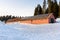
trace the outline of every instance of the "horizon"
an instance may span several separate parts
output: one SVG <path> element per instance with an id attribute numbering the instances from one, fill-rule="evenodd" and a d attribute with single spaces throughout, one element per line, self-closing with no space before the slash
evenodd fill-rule
<path id="1" fill-rule="evenodd" d="M 38 3 L 39 4 L 42 6 L 43 6 L 43 1 L 41 0 L 36 0 L 38 1 L 34 0 L 0 0 L 0 16 L 12 15 L 13 16 L 33 16 L 34 14 L 34 10 Z M 60 1 L 58 0 L 57 0 L 58 2 Z"/>

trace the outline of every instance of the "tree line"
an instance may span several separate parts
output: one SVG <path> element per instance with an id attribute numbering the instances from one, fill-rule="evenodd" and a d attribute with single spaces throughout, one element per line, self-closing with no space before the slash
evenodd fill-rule
<path id="1" fill-rule="evenodd" d="M 60 17 L 60 0 L 58 5 L 57 0 L 46 0 L 48 1 L 44 0 L 43 5 L 43 6 L 42 8 L 40 4 L 38 4 L 34 11 L 34 16 L 42 14 L 54 13 L 53 14 L 55 17 L 56 18 Z M 47 4 L 47 5 L 46 6 L 46 4 Z M 47 6 L 48 6 L 48 7 L 47 8 Z"/>
<path id="2" fill-rule="evenodd" d="M 6 16 L 0 16 L 0 21 L 4 21 L 5 22 L 9 19 L 20 18 L 22 17 L 13 16 L 9 15 L 11 16 L 8 15 Z"/>

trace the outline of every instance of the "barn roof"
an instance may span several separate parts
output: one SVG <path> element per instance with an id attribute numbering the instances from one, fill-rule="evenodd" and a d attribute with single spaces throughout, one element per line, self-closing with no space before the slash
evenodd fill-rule
<path id="1" fill-rule="evenodd" d="M 34 19 L 38 19 L 49 18 L 47 17 L 51 14 L 41 14 L 39 15 L 27 17 L 22 17 L 21 20 L 25 20 Z"/>
<path id="2" fill-rule="evenodd" d="M 20 21 L 20 18 L 15 18 L 11 19 L 9 19 L 5 22 L 15 22 Z"/>

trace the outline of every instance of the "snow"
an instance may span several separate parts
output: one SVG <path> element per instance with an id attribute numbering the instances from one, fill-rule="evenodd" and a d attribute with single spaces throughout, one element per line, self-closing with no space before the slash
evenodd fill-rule
<path id="1" fill-rule="evenodd" d="M 57 18 L 56 21 L 56 23 L 60 23 L 60 18 Z"/>
<path id="2" fill-rule="evenodd" d="M 35 25 L 31 24 L 25 24 L 17 23 L 9 24 L 5 24 L 5 23 L 0 21 L 0 40 L 60 40 L 60 23 L 46 24 Z"/>

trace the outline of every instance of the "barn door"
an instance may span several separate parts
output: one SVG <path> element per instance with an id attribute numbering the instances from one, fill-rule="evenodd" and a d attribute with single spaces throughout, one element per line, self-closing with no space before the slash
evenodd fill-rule
<path id="1" fill-rule="evenodd" d="M 53 18 L 51 18 L 50 21 L 50 23 L 54 23 L 55 22 Z"/>

